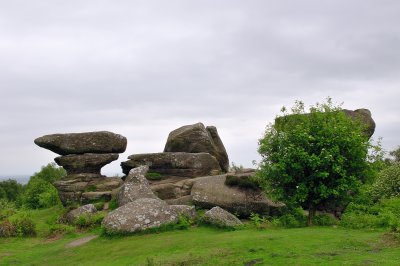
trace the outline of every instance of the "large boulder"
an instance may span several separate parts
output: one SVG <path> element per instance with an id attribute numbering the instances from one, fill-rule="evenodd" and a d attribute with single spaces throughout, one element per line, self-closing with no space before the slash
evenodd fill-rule
<path id="1" fill-rule="evenodd" d="M 187 125 L 174 130 L 169 134 L 164 150 L 164 152 L 172 152 L 203 153 L 208 153 L 212 155 L 217 159 L 220 166 L 223 171 L 227 172 L 229 168 L 229 161 L 227 153 L 223 144 L 218 134 L 217 129 L 213 126 L 206 127 L 201 123 L 191 125 Z"/>
<path id="2" fill-rule="evenodd" d="M 264 193 L 260 190 L 244 189 L 237 187 L 233 187 L 225 185 L 226 175 L 215 176 L 201 177 L 196 179 L 191 190 L 192 203 L 203 208 L 210 208 L 218 206 L 243 217 L 247 217 L 252 213 L 256 213 L 269 215 L 274 214 L 277 209 L 281 208 L 284 204 L 274 202 L 266 197 Z"/>
<path id="3" fill-rule="evenodd" d="M 106 131 L 99 131 L 97 132 L 74 133 L 45 135 L 34 140 L 35 144 L 41 147 L 52 151 L 61 155 L 92 153 L 123 153 L 126 149 L 127 143 L 127 139 L 121 135 Z"/>
<path id="4" fill-rule="evenodd" d="M 208 153 L 196 153 L 174 152 L 167 152 L 163 153 L 136 154 L 128 157 L 129 160 L 121 163 L 124 174 L 128 174 L 131 169 L 144 165 L 148 165 L 151 172 L 155 172 L 165 176 L 194 177 L 211 175 L 220 173 L 221 169 L 216 158 Z"/>
<path id="5" fill-rule="evenodd" d="M 136 200 L 142 198 L 149 198 L 158 199 L 158 197 L 154 194 L 149 185 L 149 183 L 145 177 L 148 170 L 148 166 L 144 165 L 130 170 L 129 174 L 126 179 L 125 182 L 119 190 L 117 197 L 118 206 L 122 206 L 128 203 Z"/>
<path id="6" fill-rule="evenodd" d="M 235 216 L 229 212 L 217 206 L 206 212 L 202 218 L 204 222 L 220 227 L 233 227 L 237 226 L 242 225 L 242 222 Z"/>
<path id="7" fill-rule="evenodd" d="M 113 161 L 118 159 L 118 154 L 111 153 L 107 154 L 84 153 L 86 154 L 58 156 L 54 159 L 57 164 L 61 166 L 66 170 L 69 175 L 73 174 L 84 173 L 89 173 L 100 174 L 101 168 L 107 164 Z"/>
<path id="8" fill-rule="evenodd" d="M 146 198 L 142 198 L 128 203 L 109 213 L 103 220 L 102 224 L 108 233 L 131 233 L 140 231 L 170 223 L 177 222 L 179 216 L 177 212 L 166 203 L 160 199 Z"/>
<path id="9" fill-rule="evenodd" d="M 374 119 L 373 121 L 372 116 L 370 110 L 366 109 L 357 109 L 353 111 L 351 110 L 343 109 L 343 112 L 354 120 L 358 120 L 357 119 L 361 120 L 365 127 L 364 131 L 368 138 L 371 138 L 374 133 L 376 125 Z"/>

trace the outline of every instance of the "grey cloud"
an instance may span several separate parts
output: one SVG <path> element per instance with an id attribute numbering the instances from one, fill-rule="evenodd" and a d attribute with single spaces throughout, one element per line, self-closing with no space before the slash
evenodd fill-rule
<path id="1" fill-rule="evenodd" d="M 0 143 L 3 151 L 14 155 L 1 159 L 0 174 L 30 173 L 54 158 L 52 154 L 33 145 L 33 138 L 47 133 L 104 130 L 114 131 L 129 137 L 128 151 L 120 157 L 124 160 L 129 153 L 160 151 L 170 130 L 182 125 L 201 121 L 218 127 L 232 161 L 249 166 L 252 160 L 257 158 L 257 141 L 266 125 L 273 120 L 282 105 L 290 106 L 296 98 L 304 100 L 308 106 L 329 96 L 351 109 L 365 107 L 370 108 L 377 123 L 376 136 L 382 136 L 385 149 L 392 149 L 399 144 L 398 136 L 400 132 L 398 113 L 400 56 L 397 51 L 400 43 L 399 15 L 400 3 L 394 0 L 377 2 L 365 0 L 345 1 L 234 1 L 10 1 L 0 3 L 0 115 L 2 136 Z M 111 172 L 119 172 L 118 162 L 105 169 Z M 22 167 L 17 157 L 26 162 Z"/>

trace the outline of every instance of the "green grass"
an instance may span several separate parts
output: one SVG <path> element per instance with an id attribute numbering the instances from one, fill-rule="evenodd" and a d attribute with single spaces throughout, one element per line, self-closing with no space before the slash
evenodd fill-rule
<path id="1" fill-rule="evenodd" d="M 400 244 L 380 231 L 366 231 L 328 227 L 319 227 L 288 229 L 268 229 L 264 230 L 248 229 L 233 231 L 227 231 L 206 227 L 196 227 L 188 230 L 165 232 L 157 234 L 139 235 L 112 238 L 102 237 L 95 239 L 84 245 L 73 248 L 66 248 L 65 244 L 88 234 L 80 234 L 68 235 L 61 239 L 53 241 L 46 240 L 42 238 L 22 238 L 0 239 L 0 265 L 244 265 L 249 262 L 257 260 L 258 264 L 249 265 L 398 265 L 400 256 Z"/>

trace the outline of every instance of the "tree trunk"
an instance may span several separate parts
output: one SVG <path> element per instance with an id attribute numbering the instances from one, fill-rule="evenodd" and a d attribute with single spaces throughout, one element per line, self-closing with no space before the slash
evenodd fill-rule
<path id="1" fill-rule="evenodd" d="M 316 210 L 315 206 L 310 204 L 308 211 L 309 213 L 307 222 L 308 226 L 312 226 L 313 224 L 313 220 L 315 216 Z"/>

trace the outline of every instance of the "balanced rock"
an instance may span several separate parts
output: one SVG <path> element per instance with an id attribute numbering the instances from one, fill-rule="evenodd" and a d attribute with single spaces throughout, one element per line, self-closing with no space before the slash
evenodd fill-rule
<path id="1" fill-rule="evenodd" d="M 118 159 L 119 155 L 113 153 L 105 154 L 101 154 L 88 153 L 84 154 L 72 155 L 59 156 L 54 159 L 57 164 L 61 166 L 67 171 L 68 175 L 82 173 L 90 173 L 99 174 L 102 167 L 111 162 Z"/>
<path id="2" fill-rule="evenodd" d="M 127 157 L 130 160 L 120 163 L 124 173 L 128 174 L 131 169 L 143 165 L 148 165 L 151 172 L 155 172 L 165 176 L 195 177 L 221 173 L 221 169 L 216 158 L 208 153 L 196 153 L 174 152 L 166 152 L 162 153 L 137 154 Z"/>
<path id="3" fill-rule="evenodd" d="M 206 127 L 201 123 L 191 125 L 187 125 L 174 130 L 169 134 L 164 150 L 164 152 L 176 152 L 199 153 L 208 153 L 214 156 L 217 160 L 219 164 L 221 169 L 225 172 L 227 172 L 229 168 L 229 161 L 227 153 L 225 148 L 220 138 L 216 128 L 213 126 Z"/>
<path id="4" fill-rule="evenodd" d="M 128 203 L 136 200 L 142 198 L 149 198 L 158 199 L 158 197 L 154 194 L 149 185 L 149 183 L 145 176 L 148 170 L 148 166 L 144 165 L 136 168 L 131 169 L 125 181 L 125 182 L 119 190 L 117 197 L 118 206 L 122 206 Z"/>
<path id="5" fill-rule="evenodd" d="M 281 203 L 277 203 L 267 198 L 261 190 L 243 189 L 236 187 L 227 186 L 225 182 L 227 174 L 225 175 L 202 177 L 195 179 L 191 192 L 192 201 L 194 205 L 204 208 L 211 208 L 217 206 L 219 206 L 231 212 L 236 213 L 242 217 L 248 217 L 252 213 L 256 213 L 269 215 L 274 213 L 279 208 L 285 205 Z"/>
<path id="6" fill-rule="evenodd" d="M 229 212 L 217 206 L 206 212 L 205 213 L 202 219 L 203 219 L 204 222 L 221 227 L 233 227 L 237 226 L 242 225 L 242 222 L 235 216 Z"/>
<path id="7" fill-rule="evenodd" d="M 102 224 L 108 233 L 129 233 L 136 232 L 151 228 L 158 227 L 162 225 L 178 221 L 179 214 L 166 203 L 160 199 L 146 198 L 142 198 L 128 203 L 109 213 L 104 219 Z"/>
<path id="8" fill-rule="evenodd" d="M 106 131 L 99 131 L 97 132 L 74 133 L 45 135 L 34 140 L 35 144 L 41 147 L 52 151 L 61 155 L 92 153 L 123 153 L 126 149 L 127 143 L 127 139 L 121 135 Z"/>

